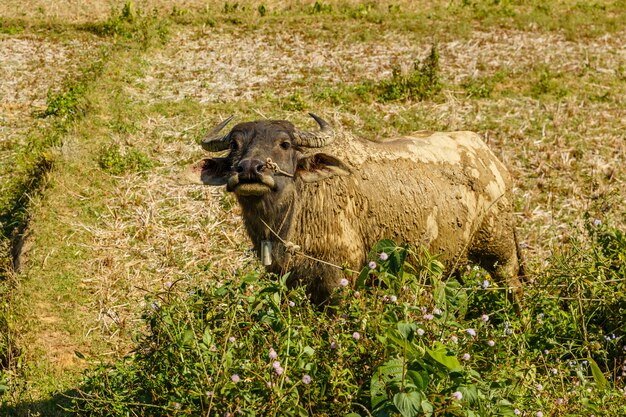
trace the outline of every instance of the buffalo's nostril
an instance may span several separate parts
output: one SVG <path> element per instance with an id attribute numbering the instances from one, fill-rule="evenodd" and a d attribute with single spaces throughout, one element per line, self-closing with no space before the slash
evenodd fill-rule
<path id="1" fill-rule="evenodd" d="M 261 172 L 264 168 L 265 165 L 263 164 L 256 164 L 254 168 L 255 173 L 257 174 L 261 174 Z"/>
<path id="2" fill-rule="evenodd" d="M 236 171 L 242 179 L 247 180 L 257 180 L 262 174 L 263 169 L 265 164 L 261 161 L 257 159 L 246 159 L 239 162 L 236 167 Z"/>

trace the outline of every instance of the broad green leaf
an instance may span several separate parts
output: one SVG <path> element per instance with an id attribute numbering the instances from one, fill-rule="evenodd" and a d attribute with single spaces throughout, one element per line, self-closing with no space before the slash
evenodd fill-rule
<path id="1" fill-rule="evenodd" d="M 406 340 L 410 341 L 413 337 L 417 327 L 415 323 L 402 322 L 398 322 L 397 324 L 397 328 L 400 335 Z"/>
<path id="2" fill-rule="evenodd" d="M 514 410 L 515 410 L 514 406 L 508 400 L 504 399 L 503 399 L 498 402 L 498 406 L 497 410 L 500 415 L 505 416 L 515 416 Z"/>
<path id="3" fill-rule="evenodd" d="M 463 396 L 463 400 L 468 402 L 468 403 L 472 404 L 476 402 L 478 398 L 478 393 L 477 389 L 475 385 L 471 385 L 467 386 L 460 386 L 456 389 L 461 392 Z"/>
<path id="4" fill-rule="evenodd" d="M 400 413 L 404 417 L 413 417 L 417 415 L 421 408 L 422 396 L 419 392 L 415 391 L 405 393 L 407 392 L 400 392 L 394 395 L 393 402 L 396 407 Z"/>
<path id="5" fill-rule="evenodd" d="M 421 405 L 422 410 L 425 416 L 429 417 L 430 416 L 434 413 L 434 407 L 431 403 L 426 400 L 422 400 Z"/>
<path id="6" fill-rule="evenodd" d="M 183 332 L 183 337 L 182 341 L 184 345 L 192 344 L 190 343 L 194 340 L 195 336 L 192 330 L 190 329 L 185 329 L 184 334 Z"/>
<path id="7" fill-rule="evenodd" d="M 428 377 L 427 373 L 421 374 L 417 371 L 413 370 L 408 370 L 406 373 L 406 379 L 410 380 L 419 390 L 425 391 L 428 385 Z"/>
<path id="8" fill-rule="evenodd" d="M 213 339 L 210 328 L 211 327 L 207 326 L 204 331 L 202 339 L 202 342 L 209 348 L 211 347 L 213 343 Z"/>
<path id="9" fill-rule="evenodd" d="M 362 417 L 361 415 L 355 412 L 351 412 L 351 413 L 345 415 L 344 417 Z"/>
<path id="10" fill-rule="evenodd" d="M 379 370 L 379 372 L 375 372 L 370 381 L 371 408 L 374 409 L 378 406 L 383 402 L 388 400 L 387 394 L 385 388 L 385 384 L 382 377 Z"/>
<path id="11" fill-rule="evenodd" d="M 403 372 L 405 371 L 405 364 L 403 360 L 398 358 L 394 358 L 386 362 L 378 368 L 378 370 L 383 378 L 385 378 L 385 382 L 389 379 L 401 380 L 403 376 Z"/>
<path id="12" fill-rule="evenodd" d="M 364 288 L 366 285 L 367 279 L 369 275 L 369 269 L 366 265 L 361 271 L 357 278 L 355 285 L 356 288 L 359 289 Z"/>
<path id="13" fill-rule="evenodd" d="M 608 383 L 602 372 L 597 364 L 592 358 L 588 358 L 588 359 L 594 380 L 599 389 L 603 389 L 607 388 L 608 384 Z"/>
<path id="14" fill-rule="evenodd" d="M 449 354 L 447 349 L 445 345 L 440 342 L 435 342 L 434 349 L 426 349 L 427 353 L 436 361 L 452 371 L 462 371 L 462 367 L 456 356 Z"/>

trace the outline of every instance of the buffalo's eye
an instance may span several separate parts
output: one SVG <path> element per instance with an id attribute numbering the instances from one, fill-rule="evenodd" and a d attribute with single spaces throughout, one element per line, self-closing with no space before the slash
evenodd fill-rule
<path id="1" fill-rule="evenodd" d="M 285 150 L 286 150 L 290 149 L 291 145 L 291 143 L 287 141 L 283 141 L 280 145 L 281 148 Z"/>
<path id="2" fill-rule="evenodd" d="M 233 151 L 237 151 L 237 150 L 239 146 L 237 142 L 233 140 L 230 143 L 230 150 Z"/>

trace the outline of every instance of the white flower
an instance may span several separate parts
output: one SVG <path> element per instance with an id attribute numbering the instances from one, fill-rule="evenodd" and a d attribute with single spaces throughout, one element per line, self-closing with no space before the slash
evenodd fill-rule
<path id="1" fill-rule="evenodd" d="M 457 391 L 452 394 L 452 398 L 455 400 L 460 401 L 463 397 L 462 393 L 459 391 Z"/>

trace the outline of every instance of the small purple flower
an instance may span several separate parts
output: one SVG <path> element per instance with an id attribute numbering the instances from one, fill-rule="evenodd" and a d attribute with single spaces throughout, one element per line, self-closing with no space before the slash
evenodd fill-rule
<path id="1" fill-rule="evenodd" d="M 330 348 L 333 349 L 333 350 L 337 348 L 337 345 L 335 341 L 332 341 L 330 345 Z"/>
<path id="2" fill-rule="evenodd" d="M 434 319 L 434 315 L 432 314 L 426 314 L 423 316 L 424 320 L 425 320 L 429 321 Z"/>
<path id="3" fill-rule="evenodd" d="M 482 284 L 482 286 L 485 290 L 486 289 L 490 286 L 490 282 L 488 280 L 484 280 Z"/>
<path id="4" fill-rule="evenodd" d="M 355 340 L 359 340 L 360 338 L 360 334 L 358 332 L 354 332 L 352 335 L 352 336 Z"/>
<path id="5" fill-rule="evenodd" d="M 270 389 L 273 388 L 274 388 L 275 384 L 274 382 L 270 381 L 269 382 L 268 380 L 267 385 Z"/>
<path id="6" fill-rule="evenodd" d="M 452 335 L 451 337 L 450 335 L 450 339 L 453 343 L 457 343 L 458 341 L 458 337 L 456 335 Z"/>
<path id="7" fill-rule="evenodd" d="M 165 287 L 168 288 L 168 289 L 172 287 L 173 283 L 171 281 L 167 281 L 166 283 L 165 281 Z"/>
<path id="8" fill-rule="evenodd" d="M 311 380 L 311 377 L 307 374 L 305 374 L 302 379 L 302 382 L 306 385 L 310 384 Z"/>
<path id="9" fill-rule="evenodd" d="M 340 285 L 343 287 L 345 287 L 349 285 L 349 280 L 345 278 L 342 278 L 340 281 Z"/>
<path id="10" fill-rule="evenodd" d="M 240 378 L 239 375 L 235 374 L 234 373 L 231 377 L 231 379 L 233 383 L 237 383 L 240 382 Z"/>
<path id="11" fill-rule="evenodd" d="M 281 365 L 279 361 L 274 361 L 272 365 L 275 369 L 280 368 L 281 368 Z"/>
<path id="12" fill-rule="evenodd" d="M 492 347 L 495 346 L 495 342 L 494 340 L 490 340 L 487 342 L 488 346 Z"/>
<path id="13" fill-rule="evenodd" d="M 537 411 L 536 413 L 536 417 L 543 417 L 544 415 L 542 411 Z"/>
<path id="14" fill-rule="evenodd" d="M 438 308 L 434 308 L 436 309 L 433 309 L 433 314 L 439 316 L 442 314 L 442 310 Z"/>
<path id="15" fill-rule="evenodd" d="M 354 294 L 354 296 L 358 298 L 359 296 L 360 298 L 360 293 L 359 291 L 355 291 Z"/>
<path id="16" fill-rule="evenodd" d="M 236 338 L 232 336 L 230 337 L 228 338 L 230 339 L 228 339 L 230 343 L 234 343 L 236 340 Z"/>
<path id="17" fill-rule="evenodd" d="M 476 337 L 476 333 L 474 329 L 470 328 L 469 328 L 465 330 L 470 336 L 475 337 Z"/>
<path id="18" fill-rule="evenodd" d="M 389 298 L 389 301 L 392 303 L 396 303 L 397 301 L 397 296 L 393 295 L 392 294 Z"/>
<path id="19" fill-rule="evenodd" d="M 376 262 L 372 261 L 370 261 L 368 265 L 371 270 L 375 269 L 377 265 Z"/>
<path id="20" fill-rule="evenodd" d="M 462 355 L 462 359 L 465 361 L 471 360 L 470 359 L 471 357 L 469 353 L 466 353 Z"/>
<path id="21" fill-rule="evenodd" d="M 423 336 L 425 332 L 422 328 L 418 328 L 417 331 L 416 331 L 419 336 Z"/>
<path id="22" fill-rule="evenodd" d="M 541 384 L 537 384 L 536 387 L 538 391 L 542 391 L 543 389 L 543 385 Z"/>
<path id="23" fill-rule="evenodd" d="M 213 397 L 214 395 L 214 391 L 207 391 L 205 394 L 207 398 Z"/>
<path id="24" fill-rule="evenodd" d="M 379 258 L 381 259 L 379 260 L 386 261 L 388 258 L 388 254 L 383 251 L 382 253 L 381 251 Z"/>
<path id="25" fill-rule="evenodd" d="M 593 224 L 593 225 L 597 227 L 601 225 L 601 223 L 602 223 L 600 219 L 594 219 Z"/>
<path id="26" fill-rule="evenodd" d="M 487 322 L 489 321 L 489 316 L 487 314 L 483 314 L 481 317 L 481 320 L 486 323 Z"/>
<path id="27" fill-rule="evenodd" d="M 173 403 L 173 407 L 178 410 L 182 409 L 181 408 L 181 404 L 177 402 L 175 403 Z"/>
<path id="28" fill-rule="evenodd" d="M 275 367 L 275 371 L 277 375 L 282 375 L 284 371 L 284 367 L 283 369 L 280 365 L 279 367 Z"/>
<path id="29" fill-rule="evenodd" d="M 461 400 L 463 397 L 462 393 L 459 391 L 457 391 L 452 394 L 452 398 L 457 401 L 461 401 Z"/>
<path id="30" fill-rule="evenodd" d="M 270 348 L 269 354 L 269 358 L 272 360 L 276 359 L 278 355 L 277 356 L 277 352 L 272 348 Z"/>
<path id="31" fill-rule="evenodd" d="M 295 302 L 291 300 L 288 302 L 288 303 L 290 307 L 295 307 Z"/>
<path id="32" fill-rule="evenodd" d="M 559 398 L 558 397 L 557 402 L 558 405 L 562 405 L 564 401 L 563 398 Z"/>
<path id="33" fill-rule="evenodd" d="M 514 410 L 514 414 L 516 415 L 520 415 L 523 413 L 518 409 L 517 408 Z"/>
<path id="34" fill-rule="evenodd" d="M 556 375 L 558 372 L 559 371 L 555 368 L 551 368 L 551 370 L 549 371 L 553 372 L 551 373 Z"/>
<path id="35" fill-rule="evenodd" d="M 547 349 L 545 349 L 544 352 L 545 355 L 549 355 L 550 351 Z"/>

